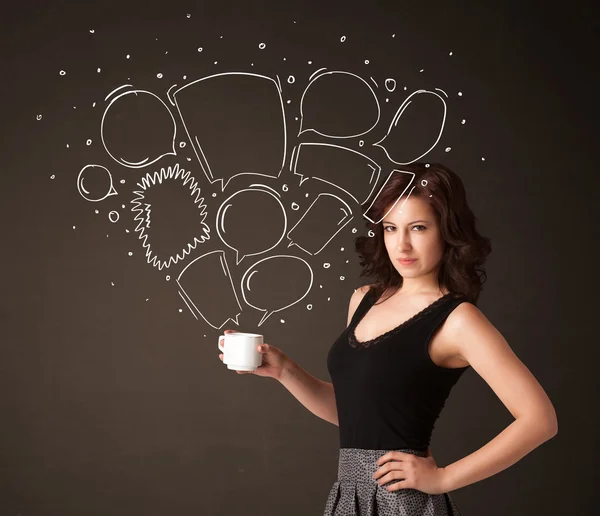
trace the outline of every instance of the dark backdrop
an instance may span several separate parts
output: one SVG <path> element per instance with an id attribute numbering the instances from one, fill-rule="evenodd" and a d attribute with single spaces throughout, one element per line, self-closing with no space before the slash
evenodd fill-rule
<path id="1" fill-rule="evenodd" d="M 365 232 L 359 202 L 341 194 L 353 218 L 319 254 L 310 255 L 284 238 L 274 249 L 236 263 L 235 252 L 221 242 L 215 227 L 216 210 L 227 197 L 258 182 L 250 175 L 235 177 L 224 190 L 207 179 L 166 90 L 219 72 L 246 72 L 281 78 L 288 136 L 284 167 L 279 176 L 258 181 L 277 191 L 290 230 L 319 194 L 338 189 L 312 178 L 301 185 L 287 164 L 298 143 L 332 141 L 311 131 L 298 136 L 300 99 L 312 73 L 323 67 L 355 73 L 376 89 L 381 108 L 379 125 L 363 136 L 332 142 L 366 154 L 381 166 L 380 182 L 396 167 L 374 143 L 384 136 L 396 110 L 414 90 L 440 88 L 447 94 L 447 120 L 441 140 L 421 161 L 442 162 L 462 176 L 481 233 L 492 238 L 493 251 L 487 263 L 488 279 L 478 305 L 546 389 L 557 410 L 560 430 L 557 436 L 502 473 L 451 493 L 464 515 L 590 514 L 596 494 L 590 473 L 595 469 L 598 450 L 596 325 L 591 323 L 597 288 L 597 97 L 598 11 L 584 5 L 514 2 L 433 3 L 303 2 L 54 2 L 4 5 L 2 15 L 1 235 L 0 366 L 0 513 L 11 516 L 253 514 L 320 515 L 337 469 L 338 428 L 310 415 L 277 381 L 230 372 L 220 362 L 216 345 L 220 330 L 189 310 L 175 281 L 185 265 L 209 251 L 223 250 L 240 304 L 239 329 L 259 332 L 317 377 L 328 380 L 325 359 L 330 345 L 345 326 L 349 297 L 363 283 L 352 239 Z M 160 269 L 146 262 L 131 202 L 144 175 L 177 165 L 191 172 L 203 194 L 210 237 L 176 263 Z M 156 94 L 170 110 L 176 123 L 175 154 L 143 167 L 126 167 L 111 158 L 101 143 L 100 125 L 109 92 L 125 84 Z M 480 448 L 511 422 L 512 417 L 478 375 L 470 370 L 454 389 L 434 432 L 431 448 L 439 465 L 446 465 Z M 257 326 L 263 314 L 240 296 L 241 277 L 257 260 L 278 254 L 301 257 L 314 272 L 312 287 L 303 299 Z M 177 187 L 153 191 L 153 250 L 164 255 L 179 242 L 200 235 L 198 211 Z M 113 119 L 112 148 L 139 158 L 169 151 L 169 112 L 152 102 L 158 113 L 140 106 L 137 129 Z M 244 154 L 259 165 L 264 158 L 256 150 L 266 138 L 278 139 L 271 116 L 231 149 L 221 129 L 213 135 L 218 155 L 236 164 Z M 118 194 L 97 202 L 85 200 L 76 187 L 79 173 L 89 163 L 109 169 Z M 217 318 L 233 301 L 211 269 L 195 283 L 195 299 Z M 257 200 L 244 208 L 253 224 L 242 226 L 236 239 L 248 247 L 274 230 L 278 218 Z M 343 89 L 338 94 L 348 107 L 330 114 L 331 101 L 313 98 L 312 114 L 326 126 L 344 115 L 368 118 L 372 112 Z M 260 279 L 266 292 L 301 291 L 307 284 L 275 267 Z M 234 114 L 216 103 L 212 123 Z M 88 186 L 108 192 L 102 171 Z M 396 90 L 387 93 L 385 78 L 396 78 Z M 120 214 L 117 223 L 108 219 L 111 210 Z M 279 159 L 265 144 L 267 159 Z M 221 330 L 238 326 L 224 320 Z M 349 183 L 367 195 L 363 184 Z"/>

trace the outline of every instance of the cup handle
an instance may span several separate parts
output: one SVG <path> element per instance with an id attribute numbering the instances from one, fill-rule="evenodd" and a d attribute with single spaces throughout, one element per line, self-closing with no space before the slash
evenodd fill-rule
<path id="1" fill-rule="evenodd" d="M 221 338 L 225 339 L 225 335 L 220 335 L 218 341 L 218 347 L 221 351 L 225 352 L 224 346 L 224 344 L 222 348 L 221 343 Z"/>

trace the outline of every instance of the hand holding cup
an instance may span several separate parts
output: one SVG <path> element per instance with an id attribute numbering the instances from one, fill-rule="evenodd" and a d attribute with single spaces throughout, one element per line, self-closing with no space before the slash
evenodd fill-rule
<path id="1" fill-rule="evenodd" d="M 262 356 L 262 363 L 256 369 L 248 371 L 239 370 L 235 371 L 239 374 L 254 374 L 258 376 L 274 378 L 278 380 L 280 379 L 285 364 L 288 359 L 287 355 L 277 348 L 266 343 L 257 345 L 257 350 Z M 236 330 L 225 330 L 224 334 L 238 333 Z M 220 336 L 219 341 L 220 350 L 224 339 Z M 225 356 L 222 352 L 219 357 L 222 362 Z"/>

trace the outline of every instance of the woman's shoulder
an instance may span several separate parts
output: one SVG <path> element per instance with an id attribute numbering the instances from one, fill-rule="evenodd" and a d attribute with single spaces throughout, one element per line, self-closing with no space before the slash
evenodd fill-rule
<path id="1" fill-rule="evenodd" d="M 356 310 L 364 298 L 368 293 L 372 287 L 372 285 L 365 285 L 355 289 L 350 299 L 349 305 L 348 318 L 348 326 Z"/>

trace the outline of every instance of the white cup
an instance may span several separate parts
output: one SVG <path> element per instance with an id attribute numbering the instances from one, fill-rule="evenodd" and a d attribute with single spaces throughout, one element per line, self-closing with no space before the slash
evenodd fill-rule
<path id="1" fill-rule="evenodd" d="M 249 371 L 255 371 L 262 363 L 262 355 L 257 349 L 259 345 L 263 344 L 263 335 L 250 333 L 235 332 L 219 336 L 218 347 L 224 353 L 223 362 L 230 370 Z M 221 339 L 223 339 L 223 347 L 221 344 Z"/>

